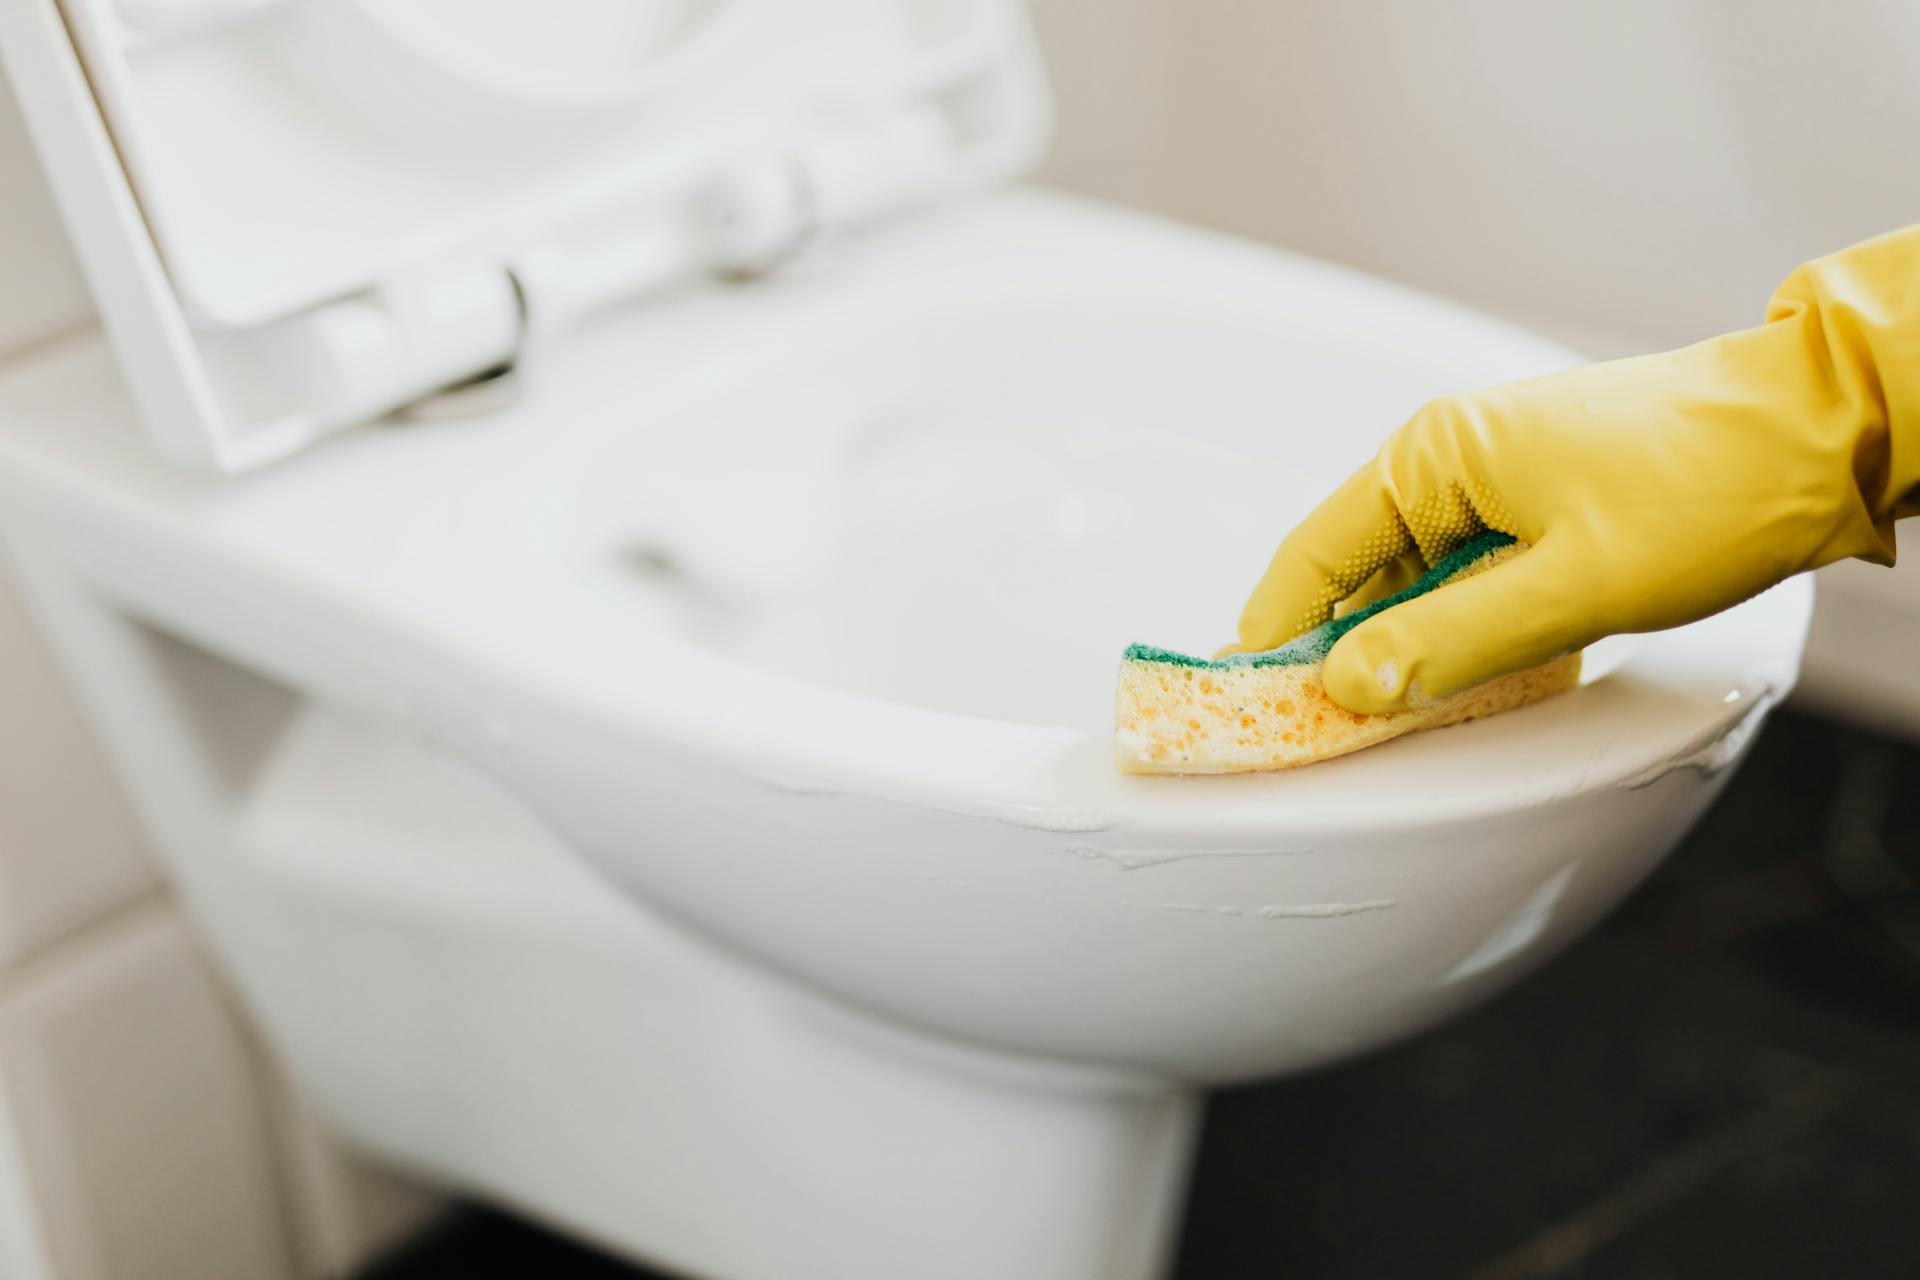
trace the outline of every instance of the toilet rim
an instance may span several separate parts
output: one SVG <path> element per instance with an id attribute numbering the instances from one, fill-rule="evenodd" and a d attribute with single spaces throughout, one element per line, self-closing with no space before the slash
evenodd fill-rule
<path id="1" fill-rule="evenodd" d="M 277 475 L 223 489 L 151 460 L 134 430 L 126 394 L 97 335 L 50 351 L 0 384 L 10 423 L 0 435 L 0 494 L 12 525 L 36 530 L 146 614 L 268 670 L 391 718 L 410 720 L 509 773 L 501 741 L 562 747 L 572 736 L 630 755 L 661 744 L 793 793 L 837 793 L 921 805 L 1042 829 L 1220 832 L 1391 830 L 1569 801 L 1689 764 L 1714 768 L 1723 746 L 1791 687 L 1811 607 L 1811 584 L 1795 580 L 1706 622 L 1649 637 L 1613 681 L 1494 720 L 1418 736 L 1307 770 L 1255 777 L 1183 780 L 1119 777 L 1098 733 L 958 715 L 805 683 L 666 635 L 569 635 L 566 628 L 489 628 L 485 623 L 513 611 L 445 612 L 416 596 L 418 580 L 371 593 L 364 578 L 373 561 L 314 537 L 313 524 L 335 514 L 344 485 L 365 508 L 368 545 L 383 533 L 378 517 L 415 500 L 411 484 L 449 465 L 513 457 L 485 453 L 486 434 L 347 439 Z M 1226 290 L 1342 288 L 1354 311 L 1391 303 L 1394 325 L 1452 344 L 1550 345 L 1472 312 L 1334 268 L 1122 213 L 1028 193 L 1008 193 L 880 245 L 829 281 L 760 299 L 753 319 L 768 332 L 818 306 L 892 296 L 900 260 L 937 261 L 957 244 L 991 246 L 988 268 L 1005 272 L 1031 260 L 1022 232 L 1062 249 L 1051 269 L 1082 271 L 1125 263 L 1144 278 L 1169 271 Z M 713 308 L 695 322 L 721 332 L 745 311 Z M 662 682 L 648 663 L 672 663 L 678 679 Z M 669 318 L 635 318 L 654 338 Z M 162 580 L 155 566 L 170 561 L 189 570 Z M 630 337 L 610 330 L 602 346 L 621 347 Z M 555 374 L 575 368 L 557 351 Z M 1486 760 L 1490 775 L 1461 763 Z"/>
<path id="2" fill-rule="evenodd" d="M 517 752 L 589 750 L 636 761 L 664 748 L 797 796 L 848 796 L 924 807 L 1073 836 L 1101 831 L 1256 839 L 1283 829 L 1291 839 L 1444 825 L 1582 800 L 1612 789 L 1640 787 L 1680 768 L 1716 772 L 1732 762 L 1747 734 L 1792 687 L 1813 604 L 1812 582 L 1798 577 L 1713 618 L 1649 636 L 1609 679 L 1512 714 L 1401 740 L 1340 760 L 1276 774 L 1194 779 L 1120 777 L 1114 769 L 1110 741 L 1091 731 L 956 714 L 815 684 L 725 656 L 663 632 L 638 637 L 575 629 L 483 629 L 471 618 L 358 592 L 342 578 L 289 574 L 278 559 L 145 503 L 120 501 L 75 460 L 10 450 L 13 465 L 0 468 L 0 491 L 23 541 L 48 545 L 138 615 L 292 684 L 420 730 L 510 783 Z M 192 565 L 192 590 L 155 572 L 155 564 Z"/>
<path id="3" fill-rule="evenodd" d="M 1069 844 L 1104 832 L 1121 845 L 1174 832 L 1187 839 L 1336 838 L 1434 828 L 1588 800 L 1607 791 L 1644 787 L 1677 770 L 1722 771 L 1792 684 L 1814 599 L 1811 581 L 1798 577 L 1713 618 L 1647 637 L 1609 679 L 1505 716 L 1415 736 L 1308 769 L 1217 778 L 1129 778 L 1114 771 L 1110 741 L 1089 730 L 964 716 L 807 683 L 661 634 L 621 664 L 627 680 L 596 680 L 611 668 L 582 652 L 517 651 L 512 640 L 341 592 L 336 584 L 294 580 L 253 556 L 196 554 L 180 526 L 125 506 L 89 513 L 93 524 L 121 523 L 117 537 L 75 539 L 60 555 L 139 617 L 281 680 L 424 734 L 510 785 L 519 754 L 644 761 L 664 749 L 797 797 L 840 797 L 916 806 L 1060 834 Z M 35 486 L 9 484 L 0 470 L 0 493 L 41 535 L 78 514 L 59 494 L 94 505 L 52 474 Z M 190 599 L 155 586 L 153 552 L 206 566 Z M 660 663 L 680 663 L 681 679 L 659 680 Z"/>
<path id="4" fill-rule="evenodd" d="M 574 636 L 571 650 L 554 651 L 551 632 L 483 632 L 343 590 L 339 583 L 297 579 L 231 545 L 209 555 L 186 527 L 139 506 L 117 504 L 60 467 L 31 484 L 0 483 L 30 542 L 64 544 L 61 554 L 138 616 L 303 688 L 408 724 L 511 783 L 516 752 L 590 752 L 639 761 L 659 749 L 704 758 L 715 767 L 798 796 L 845 796 L 913 805 L 1048 831 L 1070 838 L 1101 831 L 1256 839 L 1282 829 L 1292 838 L 1444 825 L 1582 800 L 1612 789 L 1642 787 L 1679 768 L 1715 772 L 1733 762 L 1749 731 L 1791 687 L 1812 608 L 1812 583 L 1797 578 L 1711 619 L 1648 637 L 1610 679 L 1510 715 L 1411 737 L 1341 760 L 1279 774 L 1197 779 L 1120 777 L 1113 768 L 1110 742 L 1082 728 L 1030 725 L 934 710 L 808 683 L 659 634 L 612 665 L 579 646 L 615 644 L 609 636 Z M 155 579 L 157 562 L 194 563 L 199 579 L 190 594 Z M 549 641 L 532 652 L 523 647 L 533 633 Z M 674 664 L 678 679 L 658 679 L 662 664 Z M 92 526 L 71 540 L 46 534 Z"/>
<path id="5" fill-rule="evenodd" d="M 591 666 L 560 661 L 533 666 L 508 651 L 468 652 L 468 675 L 454 679 L 441 706 L 472 711 L 477 687 L 503 691 L 489 706 L 491 730 L 466 713 L 440 723 L 440 732 L 512 771 L 488 738 L 531 750 L 565 741 L 594 739 L 604 751 L 634 753 L 667 747 L 796 797 L 845 796 L 913 805 L 1063 834 L 1176 832 L 1252 838 L 1281 829 L 1296 838 L 1441 826 L 1580 801 L 1614 790 L 1642 788 L 1677 770 L 1717 774 L 1734 762 L 1751 733 L 1791 688 L 1813 600 L 1812 583 L 1797 578 L 1718 617 L 1647 637 L 1609 678 L 1564 697 L 1499 718 L 1416 736 L 1306 770 L 1216 778 L 1140 778 L 1116 773 L 1110 739 L 1081 728 L 1024 724 L 930 709 L 818 685 L 670 640 L 633 665 L 637 673 L 659 662 L 682 663 L 683 678 L 607 688 L 579 678 Z M 444 648 L 428 664 L 452 671 Z"/>

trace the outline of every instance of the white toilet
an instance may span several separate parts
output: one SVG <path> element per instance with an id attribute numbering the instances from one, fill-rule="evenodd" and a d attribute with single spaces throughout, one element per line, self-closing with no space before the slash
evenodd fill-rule
<path id="1" fill-rule="evenodd" d="M 1217 645 L 1275 540 L 1424 397 L 1568 363 L 1572 354 L 1466 311 L 1312 261 L 1098 207 L 1006 188 L 1045 132 L 1038 72 L 1018 9 L 1000 0 L 501 4 L 419 0 L 7 0 L 0 42 L 110 332 L 51 345 L 0 376 L 0 533 L 212 946 L 266 1035 L 325 1113 L 366 1149 L 673 1271 L 725 1280 L 1145 1280 L 1165 1267 L 1203 1086 L 1308 1068 L 1406 1035 L 1501 988 L 1581 932 L 1676 844 L 1795 677 L 1812 593 L 1796 581 L 1702 624 L 1597 648 L 1577 694 L 1293 774 L 1196 780 L 1119 778 L 1110 763 L 1111 679 L 1126 642 Z"/>

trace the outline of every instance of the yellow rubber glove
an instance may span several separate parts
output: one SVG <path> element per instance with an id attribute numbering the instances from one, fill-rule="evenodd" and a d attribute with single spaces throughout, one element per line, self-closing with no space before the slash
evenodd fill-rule
<path id="1" fill-rule="evenodd" d="M 1850 556 L 1892 564 L 1895 518 L 1910 513 L 1920 481 L 1920 226 L 1876 239 L 1801 267 L 1775 293 L 1764 325 L 1672 352 L 1582 368 L 1433 401 L 1392 435 L 1371 462 L 1317 508 L 1283 543 L 1240 618 L 1238 650 L 1267 650 L 1327 620 L 1342 601 L 1380 595 L 1484 528 L 1505 531 L 1530 546 L 1507 564 L 1379 614 L 1341 638 L 1324 664 L 1324 685 L 1337 703 L 1364 714 L 1395 710 L 1545 661 L 1610 634 L 1663 629 L 1723 610 L 1793 574 Z"/>

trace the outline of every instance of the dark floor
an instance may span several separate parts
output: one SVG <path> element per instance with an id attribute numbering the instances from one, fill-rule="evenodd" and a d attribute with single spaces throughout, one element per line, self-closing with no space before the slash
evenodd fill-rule
<path id="1" fill-rule="evenodd" d="M 1243 1277 L 1743 1277 L 1920 1277 L 1920 774 L 1920 748 L 1781 713 L 1695 835 L 1613 919 L 1543 972 L 1484 1009 L 1392 1051 L 1318 1075 L 1217 1095 L 1210 1109 L 1178 1264 L 1177 1280 L 1239 1280 Z M 367 1276 L 367 1280 L 512 1277 L 642 1280 L 642 1274 L 493 1213 L 472 1211 Z"/>

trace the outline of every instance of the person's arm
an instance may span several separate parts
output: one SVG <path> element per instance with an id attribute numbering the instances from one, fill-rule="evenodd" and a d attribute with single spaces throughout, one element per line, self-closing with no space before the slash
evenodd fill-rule
<path id="1" fill-rule="evenodd" d="M 1774 294 L 1764 325 L 1668 353 L 1602 364 L 1440 399 L 1425 406 L 1285 540 L 1242 613 L 1237 649 L 1267 650 L 1328 619 L 1343 599 L 1374 596 L 1485 528 L 1512 534 L 1529 548 L 1506 565 L 1379 614 L 1342 638 L 1324 664 L 1327 692 L 1350 711 L 1376 713 L 1443 696 L 1618 633 L 1662 629 L 1724 610 L 1790 575 L 1850 556 L 1892 564 L 1895 522 L 1920 501 L 1920 226 L 1867 242 L 1800 268 Z"/>

